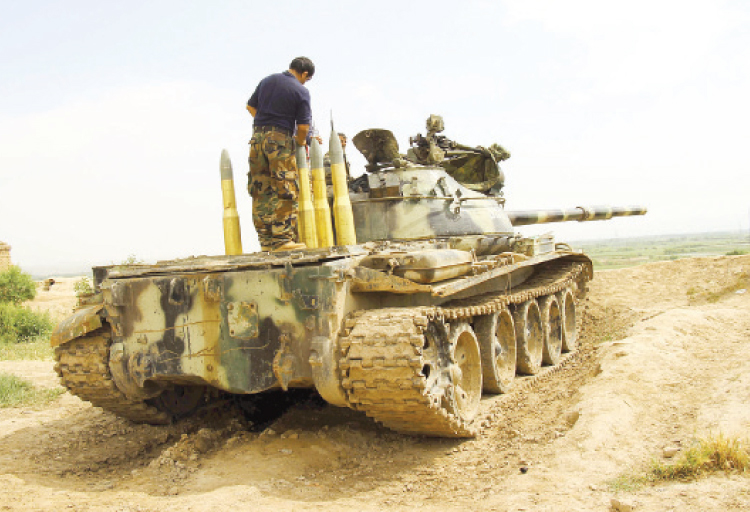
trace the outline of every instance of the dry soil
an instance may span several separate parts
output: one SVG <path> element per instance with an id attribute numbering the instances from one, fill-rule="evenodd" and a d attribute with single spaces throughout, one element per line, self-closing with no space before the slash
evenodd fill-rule
<path id="1" fill-rule="evenodd" d="M 227 406 L 170 427 L 134 425 L 66 394 L 47 406 L 0 409 L 0 510 L 165 511 L 319 510 L 329 512 L 386 510 L 600 511 L 613 509 L 647 511 L 707 511 L 750 510 L 750 477 L 722 473 L 692 482 L 676 482 L 630 490 L 612 484 L 622 474 L 642 474 L 653 460 L 663 460 L 665 448 L 686 449 L 696 438 L 719 433 L 746 439 L 750 422 L 750 291 L 732 288 L 750 269 L 750 255 L 683 260 L 597 273 L 581 309 L 586 313 L 580 354 L 540 378 L 518 379 L 514 393 L 483 399 L 481 415 L 488 427 L 474 441 L 407 437 L 390 432 L 359 413 L 333 407 L 299 404 L 262 433 L 252 433 L 238 412 Z M 51 361 L 0 362 L 0 372 L 13 373 L 43 387 L 57 386 Z M 73 304 L 73 279 L 60 279 L 49 292 L 41 291 L 34 305 L 63 316 Z"/>

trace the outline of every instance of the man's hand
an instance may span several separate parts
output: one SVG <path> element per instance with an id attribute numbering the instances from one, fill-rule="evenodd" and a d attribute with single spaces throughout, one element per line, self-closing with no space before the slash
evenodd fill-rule
<path id="1" fill-rule="evenodd" d="M 310 125 L 297 125 L 297 131 L 295 139 L 299 146 L 306 146 L 307 136 L 309 131 Z"/>

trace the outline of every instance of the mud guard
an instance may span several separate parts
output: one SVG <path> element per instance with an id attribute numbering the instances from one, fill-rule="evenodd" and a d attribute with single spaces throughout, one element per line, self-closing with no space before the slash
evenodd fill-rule
<path id="1" fill-rule="evenodd" d="M 97 305 L 87 306 L 77 311 L 70 317 L 58 324 L 51 336 L 50 343 L 53 348 L 68 342 L 76 338 L 81 337 L 102 327 L 103 323 L 100 313 L 104 307 L 102 303 Z"/>

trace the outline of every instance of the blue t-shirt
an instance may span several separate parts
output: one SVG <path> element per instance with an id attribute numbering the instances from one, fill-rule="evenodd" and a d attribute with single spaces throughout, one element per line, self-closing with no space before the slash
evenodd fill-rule
<path id="1" fill-rule="evenodd" d="M 288 71 L 270 75 L 262 80 L 250 98 L 247 104 L 257 110 L 254 120 L 254 126 L 274 126 L 294 132 L 295 124 L 311 124 L 312 117 L 309 91 Z"/>

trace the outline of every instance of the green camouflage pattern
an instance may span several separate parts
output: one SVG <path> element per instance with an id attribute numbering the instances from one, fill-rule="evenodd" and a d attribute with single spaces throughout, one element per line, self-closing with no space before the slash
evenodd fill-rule
<path id="1" fill-rule="evenodd" d="M 248 191 L 253 200 L 253 221 L 261 247 L 265 250 L 272 250 L 288 242 L 297 241 L 297 227 L 299 184 L 295 153 L 295 142 L 291 136 L 280 132 L 271 131 L 269 132 L 256 132 L 250 142 L 248 185 Z"/>
<path id="2" fill-rule="evenodd" d="M 469 153 L 444 160 L 440 165 L 447 171 L 449 175 L 472 190 L 483 192 L 489 190 L 500 182 L 500 172 L 496 161 L 487 154 L 481 153 Z"/>

